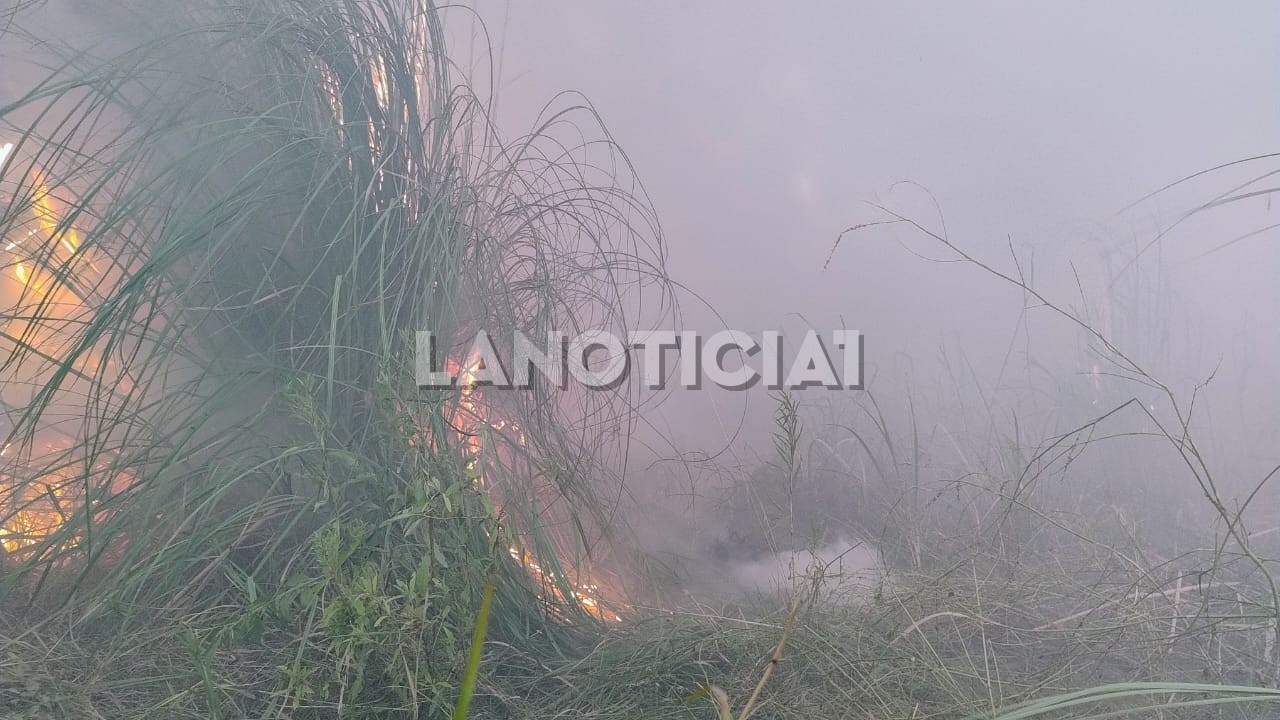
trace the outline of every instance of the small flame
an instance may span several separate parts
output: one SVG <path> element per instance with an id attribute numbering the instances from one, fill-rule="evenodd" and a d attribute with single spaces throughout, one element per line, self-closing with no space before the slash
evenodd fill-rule
<path id="1" fill-rule="evenodd" d="M 42 173 L 35 173 L 31 203 L 33 225 L 19 238 L 10 238 L 3 249 L 11 256 L 12 273 L 22 292 L 4 294 L 8 298 L 20 297 L 30 289 L 43 300 L 37 310 L 5 310 L 6 333 L 37 350 L 44 358 L 33 361 L 37 366 L 12 368 L 7 372 L 25 374 L 24 382 L 38 382 L 44 368 L 37 364 L 59 355 L 59 347 L 65 342 L 64 327 L 78 323 L 86 302 L 56 273 L 46 272 L 49 261 L 62 264 L 71 273 L 96 268 L 88 260 L 72 268 L 81 239 L 67 220 Z M 38 434 L 59 439 L 30 447 L 0 449 L 4 464 L 0 468 L 0 548 L 11 554 L 30 549 L 56 533 L 88 500 L 85 489 L 102 487 L 110 476 L 123 481 L 122 473 L 112 473 L 109 463 L 100 459 L 89 468 L 73 459 L 80 444 L 53 426 L 39 429 Z M 12 157 L 13 142 L 0 145 L 0 168 Z M 102 358 L 88 353 L 82 361 L 100 367 Z M 73 544 L 80 540 L 74 536 L 66 539 Z M 55 301 L 43 302 L 53 292 Z M 44 248 L 30 251 L 43 241 Z"/>
<path id="2" fill-rule="evenodd" d="M 8 554 L 17 554 L 36 546 L 60 530 L 75 512 L 86 503 L 83 465 L 70 461 L 71 442 L 45 443 L 39 461 L 55 468 L 23 472 L 21 478 L 6 474 L 0 476 L 0 507 L 3 511 L 4 522 L 0 526 L 0 545 Z M 111 476 L 111 457 L 101 457 L 87 472 L 100 483 Z M 130 480 L 123 472 L 114 475 L 113 488 L 122 486 Z M 67 545 L 77 545 L 81 538 L 77 533 L 66 538 Z M 7 444 L 0 452 L 0 457 L 6 457 L 11 449 Z"/>
<path id="3" fill-rule="evenodd" d="M 525 446 L 525 437 L 518 422 L 504 419 L 490 419 L 491 413 L 476 384 L 481 363 L 477 357 L 464 364 L 450 359 L 446 364 L 448 372 L 457 379 L 459 387 L 458 406 L 462 410 L 456 422 L 477 485 L 484 488 L 486 481 L 479 461 L 484 448 L 483 434 L 490 432 L 506 432 L 520 446 Z M 574 604 L 590 615 L 609 622 L 622 622 L 622 618 L 601 599 L 598 585 L 587 582 L 569 584 L 567 598 L 564 589 L 568 580 L 557 578 L 554 573 L 546 572 L 533 555 L 513 545 L 507 550 L 510 557 L 521 565 L 529 576 L 560 605 Z M 542 600 L 548 600 L 546 596 L 538 596 Z"/>
<path id="4" fill-rule="evenodd" d="M 11 512 L 0 530 L 0 545 L 7 553 L 14 554 L 32 546 L 57 531 L 66 519 L 61 511 L 63 491 L 61 484 L 36 482 L 23 484 L 18 497 L 13 497 L 14 489 L 6 491 L 6 503 L 19 508 Z"/>

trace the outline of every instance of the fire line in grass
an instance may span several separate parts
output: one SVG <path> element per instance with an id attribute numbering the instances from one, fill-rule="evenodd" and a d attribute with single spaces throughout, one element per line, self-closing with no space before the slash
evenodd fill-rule
<path id="1" fill-rule="evenodd" d="M 475 381 L 479 360 L 473 358 L 464 366 L 453 359 L 448 362 L 448 371 L 459 380 L 458 407 L 455 423 L 477 486 L 488 492 L 496 507 L 500 508 L 501 500 L 488 484 L 483 467 L 484 437 L 499 433 L 507 433 L 519 448 L 526 446 L 526 439 L 518 422 L 491 418 L 491 413 Z M 508 555 L 519 564 L 541 592 L 539 596 L 555 613 L 557 606 L 575 605 L 591 616 L 608 622 L 622 622 L 621 618 L 614 608 L 615 603 L 604 598 L 600 586 L 589 578 L 575 582 L 544 569 L 532 553 L 516 545 L 508 547 Z"/>

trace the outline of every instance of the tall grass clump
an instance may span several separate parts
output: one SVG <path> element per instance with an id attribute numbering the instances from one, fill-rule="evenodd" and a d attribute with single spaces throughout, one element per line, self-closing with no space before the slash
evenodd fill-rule
<path id="1" fill-rule="evenodd" d="M 95 712 L 174 717 L 424 717 L 452 707 L 486 577 L 496 578 L 490 634 L 555 653 L 576 628 L 597 622 L 577 592 L 604 572 L 589 565 L 607 552 L 616 440 L 635 400 L 626 390 L 565 398 L 544 387 L 503 399 L 417 388 L 414 378 L 414 331 L 431 330 L 441 339 L 439 355 L 465 364 L 469 335 L 586 326 L 622 329 L 635 322 L 640 298 L 669 313 L 660 234 L 626 161 L 585 105 L 548 111 L 528 137 L 504 140 L 489 123 L 487 101 L 472 92 L 445 52 L 441 12 L 426 0 L 255 0 L 181 3 L 140 0 L 92 7 L 90 32 L 70 6 L 29 2 L 5 17 L 0 51 L 17 71 L 0 102 L 0 144 L 13 143 L 0 170 L 0 233 L 9 245 L 0 273 L 3 464 L 3 653 L 26 659 L 42 644 L 88 660 L 40 682 L 55 703 L 62 689 Z M 37 703 L 6 690 L 5 703 Z"/>

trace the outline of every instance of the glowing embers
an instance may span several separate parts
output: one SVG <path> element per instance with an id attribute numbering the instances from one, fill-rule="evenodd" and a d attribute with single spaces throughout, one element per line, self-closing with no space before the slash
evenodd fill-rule
<path id="1" fill-rule="evenodd" d="M 560 604 L 576 604 L 585 612 L 601 620 L 621 623 L 622 618 L 602 600 L 599 586 L 590 582 L 573 583 L 567 579 L 558 578 L 555 574 L 544 570 L 531 555 L 512 545 L 507 551 L 512 559 L 522 564 L 528 574 Z M 568 587 L 567 596 L 564 587 Z"/>
<path id="2" fill-rule="evenodd" d="M 97 519 L 85 516 L 86 503 L 94 507 L 100 506 L 111 490 L 127 484 L 128 476 L 112 469 L 113 454 L 104 454 L 93 461 L 78 456 L 72 442 L 44 443 L 22 454 L 30 457 L 24 458 L 9 445 L 0 450 L 0 540 L 5 554 L 21 556 L 52 537 L 78 515 L 81 524 Z M 71 531 L 56 543 L 61 549 L 81 544 L 82 531 L 73 525 Z"/>
<path id="3" fill-rule="evenodd" d="M 12 475 L 0 474 L 0 506 L 3 510 L 3 522 L 0 526 L 0 544 L 8 554 L 14 554 L 34 545 L 55 532 L 68 518 L 72 510 L 67 504 L 69 500 L 68 486 L 74 479 L 67 473 L 55 473 L 34 478 L 24 478 L 25 472 Z M 10 448 L 6 446 L 0 453 L 0 458 L 9 454 Z"/>

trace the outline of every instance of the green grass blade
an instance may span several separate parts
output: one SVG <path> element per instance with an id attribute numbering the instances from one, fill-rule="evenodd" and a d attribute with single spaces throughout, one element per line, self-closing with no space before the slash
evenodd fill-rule
<path id="1" fill-rule="evenodd" d="M 453 720 L 463 720 L 467 717 L 482 658 L 484 640 L 488 624 L 495 583 L 492 575 L 486 584 L 472 639 L 470 650 L 458 699 L 453 712 Z"/>

